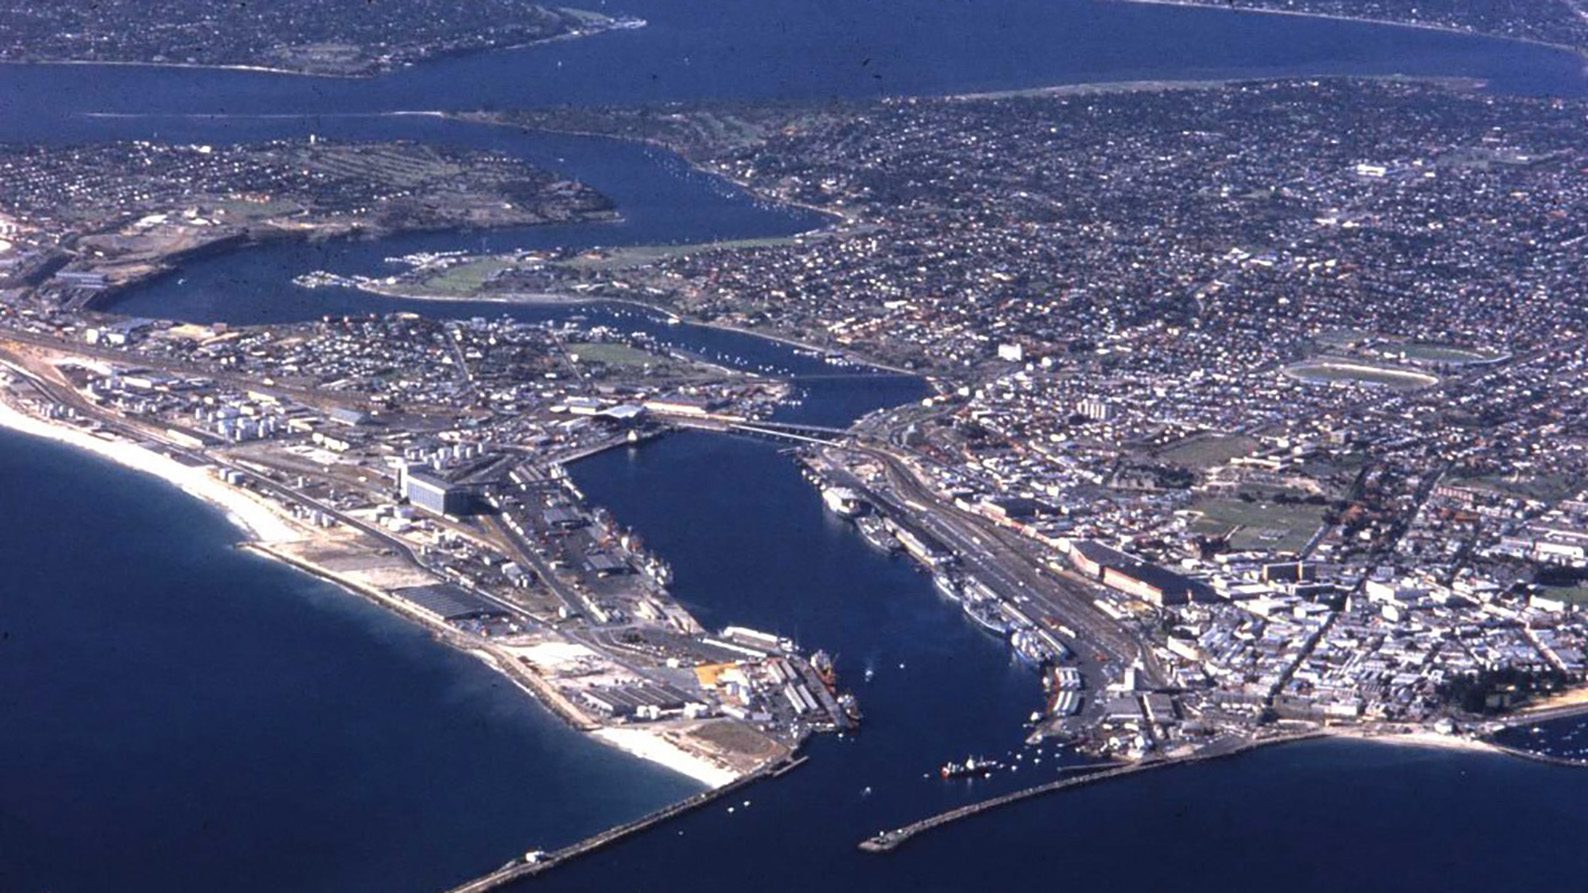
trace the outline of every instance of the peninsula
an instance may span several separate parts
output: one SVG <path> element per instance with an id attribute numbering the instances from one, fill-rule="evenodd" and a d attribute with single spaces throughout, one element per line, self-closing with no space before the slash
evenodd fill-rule
<path id="1" fill-rule="evenodd" d="M 210 3 L 199 0 L 102 0 L 92 3 L 35 3 L 24 0 L 0 1 L 0 62 L 69 62 L 233 67 L 325 76 L 369 76 L 446 54 L 515 47 L 642 25 L 638 19 L 613 17 L 586 10 L 548 7 L 520 0 L 476 0 L 462 5 L 431 0 L 400 0 L 352 4 L 330 0 Z"/>
<path id="2" fill-rule="evenodd" d="M 479 228 L 617 219 L 612 203 L 598 192 L 498 153 L 442 149 L 410 143 L 337 143 L 314 138 L 232 146 L 125 143 L 72 147 L 0 147 L 0 172 L 9 184 L 0 204 L 0 285 L 68 306 L 84 306 L 122 287 L 168 270 L 183 257 L 260 240 L 384 234 L 421 230 Z"/>

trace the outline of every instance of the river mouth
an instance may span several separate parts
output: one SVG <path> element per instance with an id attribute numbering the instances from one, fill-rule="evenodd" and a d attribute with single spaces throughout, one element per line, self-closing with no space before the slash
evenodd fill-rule
<path id="1" fill-rule="evenodd" d="M 582 740 L 569 741 L 486 670 L 334 590 L 232 552 L 212 513 L 70 455 L 7 442 L 0 480 L 16 504 L 52 507 L 17 520 L 8 536 L 26 598 L 0 597 L 0 666 L 6 695 L 0 851 L 0 885 L 57 889 L 425 890 L 682 797 L 691 787 Z M 1581 783 L 1532 767 L 1499 769 L 1478 757 L 1423 758 L 1333 742 L 1018 809 L 886 860 L 857 855 L 852 845 L 873 832 L 1056 773 L 1060 755 L 1023 749 L 1020 719 L 1041 702 L 1036 678 L 937 596 L 914 568 L 869 551 L 849 527 L 833 518 L 772 443 L 686 433 L 576 465 L 579 484 L 676 565 L 679 595 L 710 627 L 741 621 L 833 650 L 860 697 L 871 727 L 858 739 L 816 741 L 807 766 L 752 792 L 731 817 L 724 804 L 544 879 L 555 889 L 656 889 L 760 879 L 765 889 L 977 889 L 992 870 L 1023 886 L 1129 873 L 1142 886 L 1181 884 L 1188 864 L 1229 889 L 1405 889 L 1489 889 L 1514 880 L 1488 852 L 1524 853 L 1541 886 L 1578 875 L 1566 835 Z M 530 51 L 445 60 L 366 83 L 324 84 L 247 73 L 0 67 L 0 137 L 60 141 L 142 138 L 223 143 L 304 134 L 504 147 L 612 193 L 626 218 L 621 224 L 267 245 L 187 262 L 179 273 L 129 290 L 110 309 L 129 315 L 249 324 L 401 310 L 432 316 L 585 319 L 653 332 L 745 370 L 800 378 L 804 398 L 779 418 L 833 426 L 925 395 L 925 383 L 906 376 L 837 376 L 820 360 L 752 336 L 685 324 L 625 305 L 537 308 L 477 302 L 445 305 L 290 284 L 299 272 L 381 272 L 387 257 L 419 250 L 631 244 L 790 234 L 821 225 L 820 219 L 761 205 L 661 152 L 627 144 L 472 126 L 422 116 L 344 117 L 331 112 L 678 99 L 847 97 L 999 89 L 1085 80 L 1394 72 L 1488 76 L 1499 90 L 1580 93 L 1581 60 L 1523 45 L 1332 23 L 1026 0 L 994 12 L 888 2 L 838 10 L 792 0 L 740 7 L 660 0 L 632 4 L 652 28 Z M 945 760 L 1019 753 L 1030 763 L 997 781 L 945 784 L 932 773 Z M 1533 835 L 1493 804 L 1525 802 L 1557 821 Z M 1449 863 L 1410 860 L 1384 843 L 1392 833 L 1451 854 Z M 120 544 L 90 564 L 48 529 Z M 1336 860 L 1341 815 L 1352 816 L 1344 849 L 1384 858 Z M 153 664 L 164 673 L 129 677 L 90 697 L 104 677 Z M 86 118 L 78 111 L 154 111 L 155 118 Z M 155 617 L 137 609 L 174 595 L 174 608 Z M 234 113 L 227 119 L 184 117 L 193 110 Z M 49 623 L 47 649 L 32 623 Z"/>
<path id="2" fill-rule="evenodd" d="M 648 20 L 648 27 L 521 50 L 469 54 L 430 62 L 369 80 L 343 81 L 241 72 L 92 66 L 0 65 L 0 139 L 13 140 L 105 139 L 129 133 L 128 125 L 76 119 L 78 112 L 333 115 L 343 113 L 648 103 L 703 100 L 818 100 L 975 92 L 1106 81 L 1352 75 L 1458 76 L 1485 79 L 1498 91 L 1581 96 L 1586 86 L 1581 55 L 1512 41 L 1342 21 L 1090 0 L 1014 0 L 974 11 L 964 5 L 898 0 L 835 6 L 792 0 L 770 0 L 752 5 L 710 0 L 624 0 L 625 12 Z"/>

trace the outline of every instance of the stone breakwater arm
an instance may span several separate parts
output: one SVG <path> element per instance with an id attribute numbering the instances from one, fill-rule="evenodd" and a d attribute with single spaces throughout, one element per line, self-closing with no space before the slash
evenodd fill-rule
<path id="1" fill-rule="evenodd" d="M 1308 733 L 1249 742 L 1233 748 L 1208 752 L 1183 758 L 1155 760 L 1103 769 L 1050 782 L 970 804 L 937 814 L 893 830 L 883 831 L 863 841 L 858 845 L 861 850 L 874 853 L 889 852 L 917 835 L 984 812 L 1042 795 L 1153 770 L 1230 757 L 1262 747 L 1325 736 L 1323 732 Z"/>
<path id="2" fill-rule="evenodd" d="M 702 792 L 630 822 L 615 826 L 571 845 L 533 859 L 527 856 L 517 858 L 497 870 L 452 888 L 446 893 L 486 893 L 522 879 L 538 875 L 557 866 L 714 802 L 718 799 L 764 778 L 779 776 L 802 763 L 805 758 L 789 755 L 725 785 Z"/>

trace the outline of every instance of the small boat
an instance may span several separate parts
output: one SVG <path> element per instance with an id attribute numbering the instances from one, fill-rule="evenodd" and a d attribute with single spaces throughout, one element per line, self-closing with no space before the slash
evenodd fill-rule
<path id="1" fill-rule="evenodd" d="M 989 777 L 993 772 L 1006 767 L 1001 761 L 969 757 L 962 762 L 952 762 L 946 763 L 939 769 L 940 777 L 946 780 L 951 779 L 964 778 Z"/>
<path id="2" fill-rule="evenodd" d="M 950 601 L 959 602 L 962 597 L 962 592 L 957 582 L 945 574 L 938 573 L 933 575 L 932 582 L 938 593 Z"/>

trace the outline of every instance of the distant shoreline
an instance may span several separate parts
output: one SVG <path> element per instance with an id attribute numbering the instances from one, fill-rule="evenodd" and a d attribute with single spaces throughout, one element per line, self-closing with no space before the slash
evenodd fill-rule
<path id="1" fill-rule="evenodd" d="M 1296 17 L 1392 27 L 1407 28 L 1459 36 L 1507 41 L 1572 53 L 1588 62 L 1588 48 L 1534 38 L 1512 36 L 1455 26 L 1399 20 L 1368 16 L 1356 16 L 1298 10 L 1230 6 L 1205 0 L 1107 0 L 1115 3 L 1214 10 L 1223 12 Z"/>
<path id="2" fill-rule="evenodd" d="M 0 65 L 23 66 L 106 66 L 140 68 L 209 70 L 321 79 L 359 81 L 376 79 L 410 68 L 435 62 L 445 58 L 482 53 L 519 51 L 555 42 L 595 36 L 613 31 L 633 30 L 649 24 L 642 19 L 620 17 L 603 24 L 587 25 L 547 37 L 521 43 L 442 50 L 395 65 L 374 65 L 365 70 L 341 73 L 292 68 L 254 63 L 217 63 L 135 60 L 53 59 L 0 59 Z"/>
<path id="3" fill-rule="evenodd" d="M 1476 77 L 1458 76 L 1384 74 L 1374 75 L 1326 74 L 1277 77 L 1257 77 L 1241 76 L 1221 78 L 1151 79 L 1087 82 L 1001 90 L 948 94 L 940 98 L 955 101 L 979 101 L 1029 97 L 1038 98 L 1112 93 L 1213 90 L 1251 84 L 1261 84 L 1302 80 L 1341 80 L 1434 85 L 1465 89 L 1481 89 L 1490 84 L 1488 80 Z M 1170 6 L 1192 6 L 1177 0 L 1112 0 L 1123 3 L 1152 3 Z M 1209 5 L 1199 5 L 1198 8 L 1226 9 Z"/>

